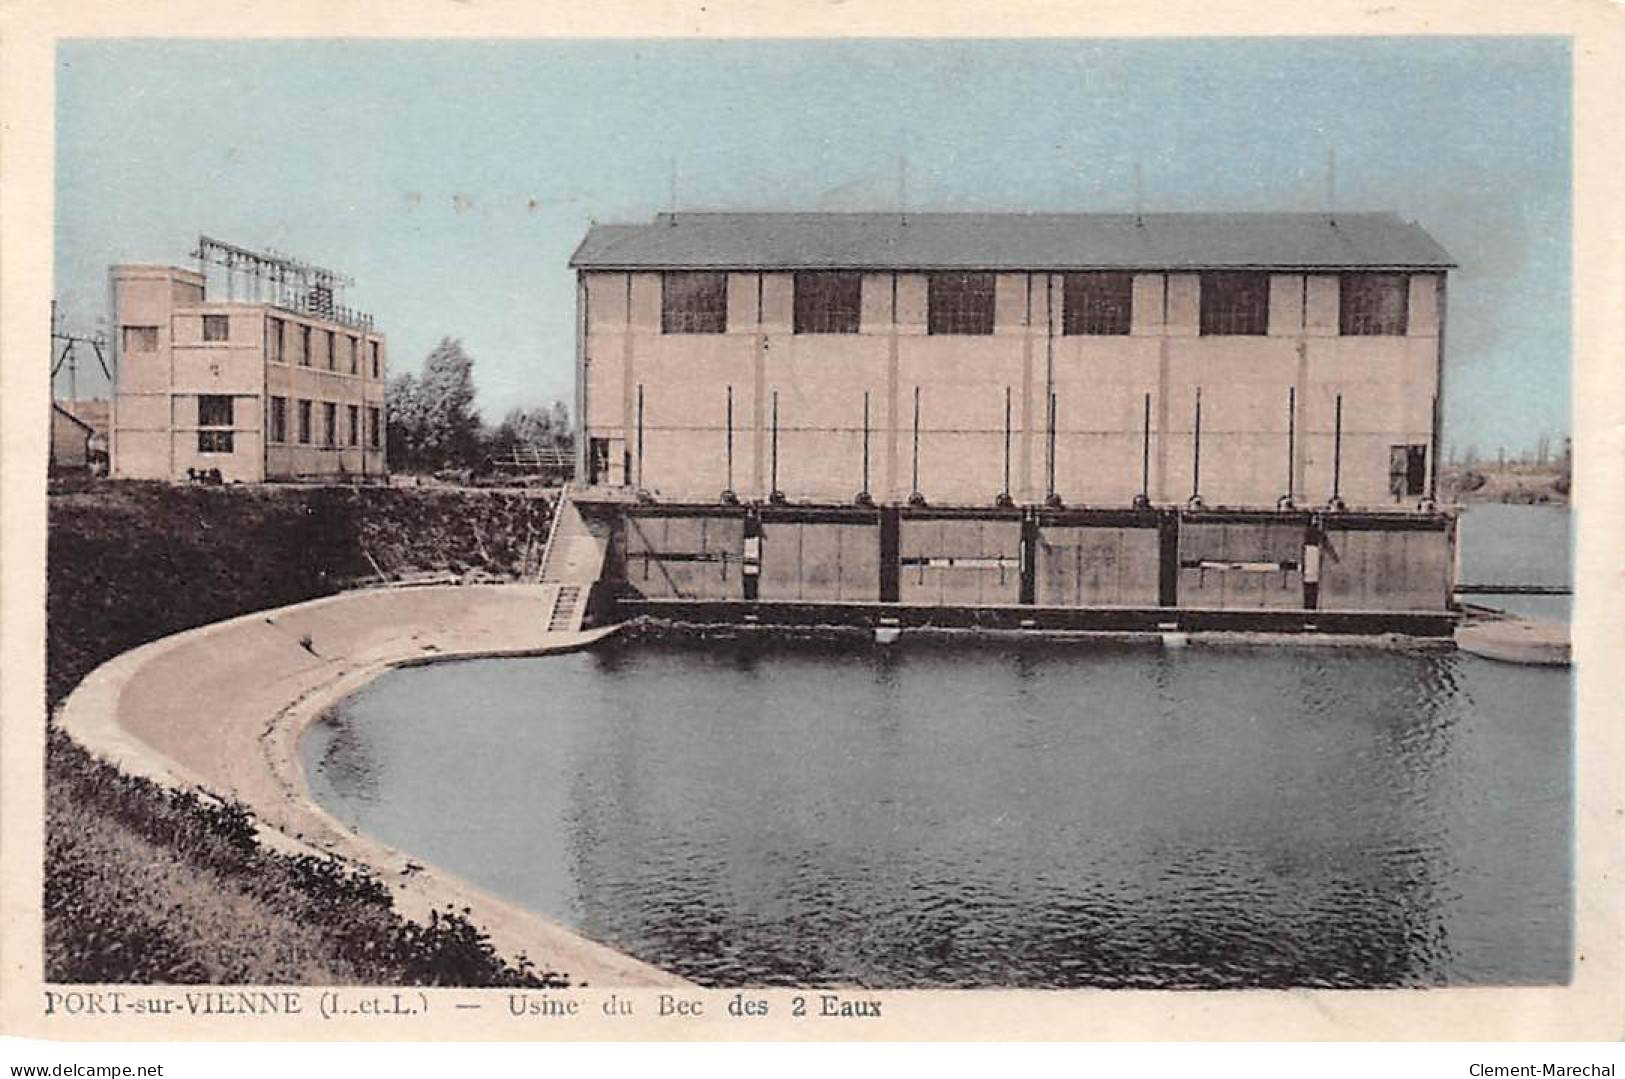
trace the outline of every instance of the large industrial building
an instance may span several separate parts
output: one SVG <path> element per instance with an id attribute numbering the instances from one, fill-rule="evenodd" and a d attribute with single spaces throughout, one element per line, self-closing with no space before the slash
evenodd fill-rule
<path id="1" fill-rule="evenodd" d="M 224 482 L 280 480 L 367 480 L 386 474 L 384 396 L 387 361 L 385 343 L 370 317 L 336 303 L 336 290 L 351 282 L 341 275 L 291 258 L 252 251 L 202 237 L 197 250 L 198 270 L 158 265 L 118 265 L 110 270 L 117 334 L 114 344 L 116 385 L 110 453 L 114 477 L 180 481 L 217 473 Z M 225 279 L 227 298 L 206 295 L 206 269 L 212 267 Z"/>
<path id="2" fill-rule="evenodd" d="M 1281 502 L 1412 509 L 1432 493 L 1437 456 L 1445 278 L 1452 260 L 1423 229 L 1392 214 L 872 214 L 673 213 L 639 225 L 594 225 L 571 260 L 579 275 L 581 476 L 673 499 L 715 499 L 725 488 L 745 499 L 851 501 L 860 490 L 877 501 L 984 506 L 999 502 L 1123 506 L 1136 502 L 1272 508 Z"/>
<path id="3" fill-rule="evenodd" d="M 1090 215 L 674 213 L 637 225 L 593 225 L 571 259 L 578 278 L 578 472 L 545 553 L 543 579 L 558 586 L 555 621 L 634 616 L 711 625 L 858 625 L 883 633 L 910 626 L 1124 632 L 1248 630 L 1446 635 L 1454 625 L 1455 511 L 1435 505 L 1448 255 L 1421 227 L 1390 213 Z"/>

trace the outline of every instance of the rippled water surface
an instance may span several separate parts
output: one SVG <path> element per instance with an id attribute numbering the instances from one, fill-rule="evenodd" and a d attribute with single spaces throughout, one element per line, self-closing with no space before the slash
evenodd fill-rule
<path id="1" fill-rule="evenodd" d="M 840 983 L 873 986 L 1347 986 L 1561 982 L 1569 976 L 1569 673 L 1504 666 L 1460 654 L 1324 648 L 932 644 L 906 639 L 892 647 L 633 642 L 566 657 L 457 663 L 395 672 L 370 685 L 305 738 L 305 761 L 317 798 L 344 820 L 635 955 L 705 983 Z"/>

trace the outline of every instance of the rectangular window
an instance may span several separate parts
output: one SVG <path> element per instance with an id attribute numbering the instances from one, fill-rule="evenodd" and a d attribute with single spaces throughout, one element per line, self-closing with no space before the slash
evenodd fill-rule
<path id="1" fill-rule="evenodd" d="M 1265 335 L 1268 329 L 1269 279 L 1267 273 L 1246 271 L 1242 272 L 1210 272 L 1202 274 L 1200 280 L 1200 334 L 1205 335 Z"/>
<path id="2" fill-rule="evenodd" d="M 283 443 L 287 441 L 287 397 L 274 396 L 270 398 L 269 433 L 269 441 L 276 443 Z"/>
<path id="3" fill-rule="evenodd" d="M 286 325 L 283 319 L 270 318 L 268 328 L 269 335 L 270 357 L 273 362 L 280 363 L 286 363 L 285 346 L 285 331 Z"/>
<path id="4" fill-rule="evenodd" d="M 326 346 L 326 365 L 329 370 L 336 370 L 336 336 L 335 331 L 329 330 L 325 332 Z"/>
<path id="5" fill-rule="evenodd" d="M 376 379 L 380 376 L 380 360 L 379 343 L 373 340 L 370 344 L 371 376 Z"/>
<path id="6" fill-rule="evenodd" d="M 155 352 L 158 347 L 158 326 L 124 326 L 123 331 L 123 349 L 127 352 Z"/>
<path id="7" fill-rule="evenodd" d="M 323 431 L 324 447 L 334 449 L 337 445 L 337 407 L 335 402 L 323 402 Z"/>
<path id="8" fill-rule="evenodd" d="M 312 401 L 302 399 L 297 401 L 298 443 L 308 445 L 312 443 Z"/>
<path id="9" fill-rule="evenodd" d="M 1065 274 L 1063 280 L 1063 334 L 1068 335 L 1127 335 L 1131 327 L 1133 276 L 1124 272 L 1080 272 Z"/>
<path id="10" fill-rule="evenodd" d="M 360 426 L 359 415 L 359 406 L 355 405 L 347 406 L 348 433 L 347 444 L 353 447 L 359 445 Z"/>
<path id="11" fill-rule="evenodd" d="M 589 443 L 588 484 L 595 484 L 607 482 L 609 471 L 609 440 L 605 438 L 591 438 Z"/>
<path id="12" fill-rule="evenodd" d="M 198 427 L 229 427 L 233 426 L 234 399 L 227 395 L 201 395 L 197 398 L 198 406 Z"/>
<path id="13" fill-rule="evenodd" d="M 1340 333 L 1344 335 L 1403 335 L 1407 334 L 1409 280 L 1407 275 L 1379 273 L 1345 273 L 1340 276 Z"/>
<path id="14" fill-rule="evenodd" d="M 380 448 L 381 443 L 381 413 L 378 407 L 368 407 L 367 411 L 368 417 L 368 447 L 374 449 Z"/>
<path id="15" fill-rule="evenodd" d="M 199 395 L 197 401 L 199 428 L 228 428 L 224 430 L 198 430 L 198 453 L 233 453 L 233 433 L 229 428 L 233 425 L 234 409 L 234 398 L 226 395 Z"/>
<path id="16" fill-rule="evenodd" d="M 359 351 L 357 338 L 353 336 L 347 337 L 348 365 L 348 370 L 351 375 L 357 374 L 359 369 L 358 356 Z"/>
<path id="17" fill-rule="evenodd" d="M 1391 445 L 1390 464 L 1390 494 L 1397 498 L 1424 495 L 1426 487 L 1427 446 L 1423 444 Z"/>
<path id="18" fill-rule="evenodd" d="M 301 344 L 300 349 L 300 362 L 302 366 L 311 366 L 311 327 L 302 325 L 300 329 Z"/>
<path id="19" fill-rule="evenodd" d="M 928 275 L 928 333 L 933 334 L 992 334 L 994 325 L 994 274 L 985 272 L 956 273 L 939 272 Z"/>
<path id="20" fill-rule="evenodd" d="M 229 316 L 220 314 L 204 314 L 202 318 L 202 333 L 204 342 L 221 342 L 229 339 Z"/>
<path id="21" fill-rule="evenodd" d="M 727 316 L 726 274 L 718 272 L 667 272 L 662 275 L 662 332 L 666 334 L 704 333 L 717 334 L 726 332 Z"/>
<path id="22" fill-rule="evenodd" d="M 799 272 L 794 275 L 794 333 L 799 334 L 856 334 L 859 330 L 861 303 L 861 274 L 854 272 Z"/>

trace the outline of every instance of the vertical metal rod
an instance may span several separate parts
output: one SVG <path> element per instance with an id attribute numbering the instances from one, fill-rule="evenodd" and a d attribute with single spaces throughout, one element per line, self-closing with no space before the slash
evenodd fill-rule
<path id="1" fill-rule="evenodd" d="M 726 486 L 728 490 L 732 491 L 734 486 L 733 477 L 733 421 L 734 401 L 733 388 L 730 383 L 727 388 L 726 435 L 727 479 Z"/>
<path id="2" fill-rule="evenodd" d="M 1011 442 L 1012 424 L 1012 389 L 1007 385 L 1006 390 L 1004 436 L 1004 452 L 1003 493 L 1008 496 L 1010 491 Z"/>
<path id="3" fill-rule="evenodd" d="M 642 489 L 644 485 L 644 386 L 640 383 L 638 387 L 637 416 L 637 471 L 636 484 L 637 488 Z"/>
<path id="4" fill-rule="evenodd" d="M 772 428 L 771 451 L 771 494 L 775 495 L 779 492 L 778 477 L 778 469 L 779 415 L 778 391 L 774 390 L 772 397 Z"/>
<path id="5" fill-rule="evenodd" d="M 913 432 L 912 493 L 918 493 L 920 489 L 919 484 L 919 435 L 920 413 L 920 388 L 917 384 L 914 388 Z"/>
<path id="6" fill-rule="evenodd" d="M 1294 464 L 1295 460 L 1295 386 L 1289 386 L 1289 420 L 1288 443 L 1288 458 L 1287 462 L 1288 472 L 1287 497 L 1290 501 L 1294 494 L 1295 474 Z"/>
<path id="7" fill-rule="evenodd" d="M 1334 500 L 1340 497 L 1341 436 L 1342 422 L 1342 394 L 1337 394 L 1335 405 L 1334 434 L 1334 471 L 1332 496 Z"/>
<path id="8" fill-rule="evenodd" d="M 1149 501 L 1149 462 L 1150 438 L 1151 395 L 1146 392 L 1144 399 L 1143 433 L 1142 438 L 1142 488 L 1141 493 L 1142 499 Z"/>
<path id="9" fill-rule="evenodd" d="M 1430 412 L 1429 467 L 1428 501 L 1436 500 L 1439 459 L 1439 396 L 1433 395 Z"/>
<path id="10" fill-rule="evenodd" d="M 867 493 L 870 489 L 870 420 L 871 394 L 867 389 L 864 394 L 863 462 L 863 474 L 861 491 Z"/>
<path id="11" fill-rule="evenodd" d="M 1200 452 L 1202 417 L 1201 396 L 1201 386 L 1196 387 L 1193 441 L 1193 476 L 1192 499 L 1199 497 L 1200 483 L 1200 469 L 1201 457 Z"/>
<path id="12" fill-rule="evenodd" d="M 1057 395 L 1052 391 L 1048 396 L 1047 428 L 1046 499 L 1055 496 L 1056 455 Z"/>

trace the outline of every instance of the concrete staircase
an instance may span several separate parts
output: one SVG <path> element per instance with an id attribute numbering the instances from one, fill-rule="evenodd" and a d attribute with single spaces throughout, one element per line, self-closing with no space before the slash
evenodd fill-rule
<path id="1" fill-rule="evenodd" d="M 596 533 L 588 520 L 570 498 L 567 489 L 561 493 L 540 563 L 539 582 L 548 591 L 549 612 L 548 632 L 575 633 L 583 628 L 592 586 L 602 573 L 607 544 L 605 538 Z"/>

